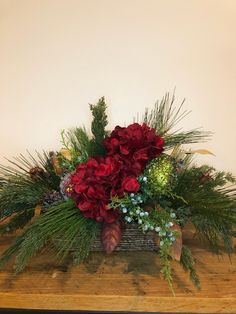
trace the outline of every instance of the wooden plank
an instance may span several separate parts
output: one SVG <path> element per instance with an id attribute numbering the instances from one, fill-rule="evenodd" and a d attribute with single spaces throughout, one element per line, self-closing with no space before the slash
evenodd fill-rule
<path id="1" fill-rule="evenodd" d="M 107 296 L 81 295 L 53 295 L 27 294 L 21 295 L 9 294 L 2 296 L 1 292 L 0 297 L 1 304 L 3 304 L 5 308 L 21 308 L 25 309 L 27 303 L 29 309 L 75 310 L 113 311 L 131 311 L 138 312 L 142 311 L 146 312 L 181 313 L 235 313 L 236 306 L 236 302 L 233 298 L 217 300 L 213 298 L 208 299 L 204 298 L 176 298 L 173 301 L 173 297 L 147 297 L 133 296 L 129 297 L 125 296 L 113 296 L 105 295 Z"/>
<path id="2" fill-rule="evenodd" d="M 44 251 L 30 260 L 30 264 L 22 274 L 15 275 L 11 265 L 0 271 L 0 308 L 7 308 L 49 309 L 74 310 L 94 310 L 135 311 L 193 313 L 236 313 L 236 255 L 232 256 L 231 262 L 226 255 L 217 257 L 205 250 L 201 244 L 193 240 L 189 242 L 197 262 L 197 267 L 203 288 L 199 291 L 195 289 L 178 263 L 174 263 L 174 284 L 175 296 L 173 296 L 166 283 L 161 277 L 159 272 L 160 268 L 159 261 L 155 252 L 118 252 L 108 256 L 100 252 L 93 252 L 87 261 L 82 265 L 74 267 L 69 260 L 63 262 L 55 261 L 53 253 Z M 6 239 L 0 246 L 1 252 L 10 241 Z"/>

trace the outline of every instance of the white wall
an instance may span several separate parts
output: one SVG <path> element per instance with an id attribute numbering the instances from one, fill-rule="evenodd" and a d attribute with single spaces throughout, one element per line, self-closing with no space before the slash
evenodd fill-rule
<path id="1" fill-rule="evenodd" d="M 131 122 L 136 112 L 143 112 L 144 106 L 150 106 L 167 91 L 172 91 L 176 86 L 176 95 L 179 100 L 186 97 L 186 108 L 192 110 L 192 114 L 183 124 L 186 129 L 201 126 L 216 133 L 210 143 L 196 146 L 212 150 L 217 156 L 202 158 L 217 167 L 232 171 L 236 174 L 236 151 L 235 130 L 236 100 L 236 0 L 230 0 L 0 0 L 0 146 L 0 155 L 10 157 L 29 149 L 52 149 L 60 147 L 59 134 L 60 129 L 82 124 L 89 125 L 89 115 L 88 103 L 93 103 L 104 94 L 109 105 L 110 123 L 111 127 L 118 123 Z M 6 162 L 1 157 L 0 162 Z"/>

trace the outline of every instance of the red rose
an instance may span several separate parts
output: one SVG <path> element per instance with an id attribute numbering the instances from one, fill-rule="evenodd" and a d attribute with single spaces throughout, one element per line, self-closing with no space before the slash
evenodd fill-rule
<path id="1" fill-rule="evenodd" d="M 140 185 L 135 177 L 127 177 L 123 179 L 122 184 L 123 189 L 128 192 L 137 192 L 139 190 L 140 186 Z"/>

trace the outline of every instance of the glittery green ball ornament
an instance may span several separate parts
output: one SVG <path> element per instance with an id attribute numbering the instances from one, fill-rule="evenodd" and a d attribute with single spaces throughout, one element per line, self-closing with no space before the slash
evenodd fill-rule
<path id="1" fill-rule="evenodd" d="M 171 189 L 175 183 L 176 178 L 175 174 L 175 170 L 176 168 L 174 159 L 168 155 L 164 154 L 162 154 L 162 155 L 151 161 L 146 168 L 144 175 L 147 177 L 147 181 L 148 189 L 154 194 L 165 194 L 165 191 L 166 193 L 168 189 Z"/>

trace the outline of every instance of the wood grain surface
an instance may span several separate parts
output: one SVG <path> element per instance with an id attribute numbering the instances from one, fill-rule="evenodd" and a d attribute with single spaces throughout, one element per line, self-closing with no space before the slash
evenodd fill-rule
<path id="1" fill-rule="evenodd" d="M 236 255 L 231 256 L 231 262 L 227 255 L 219 256 L 214 256 L 211 252 L 207 251 L 199 240 L 192 239 L 188 241 L 196 260 L 198 272 L 201 280 L 202 288 L 199 292 L 193 287 L 187 275 L 177 263 L 173 262 L 174 272 L 174 284 L 175 296 L 173 296 L 166 283 L 161 277 L 159 261 L 155 252 L 117 252 L 108 256 L 101 252 L 93 252 L 85 263 L 77 267 L 73 266 L 69 260 L 63 261 L 55 260 L 53 252 L 44 251 L 32 258 L 29 265 L 24 272 L 18 275 L 14 275 L 13 264 L 9 264 L 5 269 L 0 271 L 0 308 L 50 309 L 67 310 L 130 311 L 200 313 L 236 313 Z M 9 237 L 1 240 L 0 247 L 1 251 L 13 240 Z"/>

